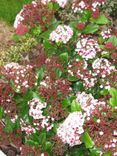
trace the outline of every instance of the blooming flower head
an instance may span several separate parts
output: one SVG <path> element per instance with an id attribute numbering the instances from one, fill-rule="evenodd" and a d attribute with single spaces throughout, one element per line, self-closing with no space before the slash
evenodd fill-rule
<path id="1" fill-rule="evenodd" d="M 35 98 L 32 99 L 32 100 L 28 102 L 30 108 L 29 113 L 30 117 L 31 116 L 35 119 L 42 119 L 43 117 L 42 112 L 43 114 L 43 110 L 42 109 L 46 108 L 47 104 L 46 103 L 42 103 L 39 99 Z"/>
<path id="2" fill-rule="evenodd" d="M 73 31 L 69 26 L 65 25 L 60 25 L 55 29 L 57 30 L 55 30 L 51 33 L 49 38 L 51 41 L 55 41 L 56 43 L 61 42 L 65 44 L 70 40 L 73 35 Z"/>
<path id="3" fill-rule="evenodd" d="M 12 63 L 14 62 L 10 63 L 4 66 L 2 70 L 1 71 L 2 75 L 4 75 L 8 81 L 12 80 L 14 84 L 15 91 L 18 92 L 24 92 L 29 88 L 31 88 L 34 84 L 36 80 L 35 75 L 33 71 L 33 67 L 30 65 L 26 65 L 24 66 L 17 63 Z"/>
<path id="4" fill-rule="evenodd" d="M 106 39 L 110 37 L 111 37 L 111 29 L 107 29 L 109 30 L 105 30 L 101 31 L 101 36 L 104 38 L 102 39 Z"/>
<path id="5" fill-rule="evenodd" d="M 52 122 L 55 120 L 49 116 L 47 116 L 43 115 L 43 109 L 46 108 L 47 104 L 48 103 L 42 102 L 38 99 L 37 98 L 33 98 L 32 100 L 28 102 L 30 108 L 29 111 L 29 115 L 33 117 L 34 121 L 34 124 L 37 128 L 39 130 L 42 128 L 46 128 L 47 131 L 51 130 L 53 126 Z"/>
<path id="6" fill-rule="evenodd" d="M 15 29 L 17 29 L 18 25 L 21 24 L 21 23 L 24 19 L 21 15 L 23 11 L 23 8 L 17 15 L 15 19 L 14 26 Z"/>
<path id="7" fill-rule="evenodd" d="M 111 64 L 107 59 L 103 58 L 98 58 L 93 62 L 92 66 L 95 73 L 98 73 L 96 74 L 102 77 L 106 77 L 106 76 L 111 74 L 111 73 L 115 68 L 115 67 L 111 65 Z"/>
<path id="8" fill-rule="evenodd" d="M 95 98 L 91 95 L 93 94 L 87 94 L 84 92 L 80 93 L 79 91 L 76 96 L 77 96 L 77 100 L 76 98 L 77 101 L 80 105 L 86 116 L 90 116 L 95 108 L 97 104 L 98 105 L 105 104 L 104 102 L 99 102 L 98 100 L 94 99 Z"/>
<path id="9" fill-rule="evenodd" d="M 61 8 L 64 8 L 66 5 L 68 0 L 55 0 L 55 2 L 57 2 Z"/>
<path id="10" fill-rule="evenodd" d="M 59 127 L 57 131 L 57 134 L 59 138 L 64 142 L 62 143 L 69 144 L 69 146 L 73 146 L 81 144 L 81 142 L 80 138 L 82 134 L 84 131 L 83 127 L 84 121 L 84 117 L 81 112 L 72 112 L 74 113 L 70 113 L 68 117 L 65 120 Z"/>
<path id="11" fill-rule="evenodd" d="M 72 8 L 74 12 L 81 12 L 81 14 L 84 10 L 89 9 L 93 11 L 96 11 L 97 10 L 99 6 L 103 5 L 105 2 L 105 0 L 92 0 L 91 3 L 89 1 L 85 0 L 74 0 L 73 3 Z"/>
<path id="12" fill-rule="evenodd" d="M 77 42 L 75 51 L 78 52 L 79 55 L 83 57 L 82 58 L 86 59 L 86 60 L 95 58 L 97 52 L 99 52 L 101 50 L 96 40 L 92 38 L 88 37 L 83 37 L 85 38 L 80 38 L 82 39 Z"/>

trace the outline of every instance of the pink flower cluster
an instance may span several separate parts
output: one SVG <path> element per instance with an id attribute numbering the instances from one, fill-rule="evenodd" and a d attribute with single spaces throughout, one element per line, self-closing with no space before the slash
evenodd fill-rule
<path id="1" fill-rule="evenodd" d="M 61 42 L 65 44 L 71 39 L 73 35 L 73 31 L 69 26 L 65 25 L 60 25 L 55 29 L 57 30 L 55 30 L 51 33 L 49 38 L 51 41 L 55 41 L 56 43 Z"/>
<path id="2" fill-rule="evenodd" d="M 69 144 L 69 146 L 72 146 L 70 147 L 81 144 L 82 143 L 80 139 L 81 136 L 84 131 L 83 127 L 84 121 L 84 117 L 82 113 L 80 112 L 72 112 L 74 113 L 70 113 L 68 117 L 65 120 L 59 127 L 57 130 L 57 134 L 59 138 L 63 141 L 64 144 Z"/>
<path id="3" fill-rule="evenodd" d="M 34 129 L 31 125 L 27 125 L 25 124 L 21 126 L 21 130 L 23 131 L 28 135 L 30 135 L 36 132 L 35 127 Z"/>
<path id="4" fill-rule="evenodd" d="M 43 109 L 46 108 L 47 104 L 46 103 L 42 103 L 39 99 L 35 98 L 32 99 L 32 100 L 28 102 L 29 107 L 30 107 L 29 111 L 29 115 L 33 117 L 35 119 L 43 119 L 44 117 L 42 113 L 43 113 Z"/>
<path id="5" fill-rule="evenodd" d="M 29 111 L 29 115 L 32 116 L 35 121 L 34 120 L 34 125 L 37 126 L 38 131 L 39 130 L 42 128 L 46 128 L 47 131 L 51 130 L 53 126 L 53 124 L 49 123 L 55 120 L 49 116 L 44 116 L 43 113 L 43 109 L 46 108 L 47 104 L 44 102 L 42 103 L 39 99 L 35 98 L 32 99 L 32 100 L 28 102 L 30 108 Z"/>
<path id="6" fill-rule="evenodd" d="M 103 58 L 98 58 L 93 62 L 92 67 L 93 69 L 95 74 L 100 76 L 104 78 L 109 75 L 111 74 L 111 72 L 115 70 L 115 67 L 111 65 L 111 64 L 107 59 Z"/>
<path id="7" fill-rule="evenodd" d="M 93 10 L 91 11 L 96 11 L 99 7 L 105 3 L 105 0 L 93 0 L 91 4 L 89 1 L 85 0 L 80 0 L 82 1 L 78 0 L 74 0 L 73 3 L 72 8 L 74 12 L 81 12 L 81 14 L 84 10 L 89 9 Z"/>
<path id="8" fill-rule="evenodd" d="M 101 31 L 101 35 L 103 38 L 104 39 L 109 39 L 107 38 L 111 37 L 111 29 L 107 29 L 109 30 L 105 30 Z"/>
<path id="9" fill-rule="evenodd" d="M 80 93 L 79 91 L 76 96 L 77 96 L 77 97 L 76 101 L 80 104 L 81 108 L 84 112 L 84 114 L 86 117 L 90 117 L 93 111 L 96 107 L 98 105 L 105 105 L 105 102 L 100 102 L 96 99 L 93 99 L 95 98 L 91 95 L 93 94 L 87 94 L 84 92 Z"/>
<path id="10" fill-rule="evenodd" d="M 32 70 L 33 67 L 30 65 L 22 66 L 24 65 L 20 65 L 17 63 L 12 63 L 14 62 L 10 63 L 4 66 L 3 71 L 2 69 L 2 74 L 6 76 L 4 77 L 6 77 L 8 81 L 12 80 L 15 88 L 16 92 L 22 92 L 26 90 L 34 85 L 36 78 L 35 80 L 35 76 Z"/>
<path id="11" fill-rule="evenodd" d="M 78 52 L 79 55 L 83 57 L 82 58 L 86 59 L 86 60 L 95 58 L 96 55 L 98 51 L 99 53 L 101 50 L 96 40 L 91 37 L 83 37 L 85 38 L 80 38 L 82 39 L 77 42 L 75 51 Z"/>

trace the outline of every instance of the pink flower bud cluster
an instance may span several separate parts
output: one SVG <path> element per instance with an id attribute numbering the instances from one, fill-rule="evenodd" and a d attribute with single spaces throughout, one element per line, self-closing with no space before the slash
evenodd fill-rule
<path id="1" fill-rule="evenodd" d="M 23 120 L 21 123 L 21 131 L 23 131 L 28 135 L 30 135 L 36 132 L 35 128 L 30 125 L 26 125 Z"/>
<path id="2" fill-rule="evenodd" d="M 104 78 L 109 75 L 110 75 L 113 70 L 114 72 L 115 67 L 111 65 L 111 64 L 107 59 L 103 58 L 98 58 L 93 62 L 92 67 L 93 69 L 95 74 L 101 76 L 103 78 Z"/>
<path id="3" fill-rule="evenodd" d="M 70 147 L 81 144 L 82 143 L 80 139 L 81 136 L 84 131 L 83 127 L 84 121 L 84 117 L 82 113 L 80 112 L 72 112 L 74 113 L 70 113 L 68 117 L 65 120 L 59 127 L 57 130 L 57 136 L 62 140 L 64 144 L 69 144 L 69 146 L 72 146 Z"/>
<path id="4" fill-rule="evenodd" d="M 85 0 L 80 0 L 82 1 L 78 0 L 74 0 L 73 3 L 72 8 L 75 13 L 77 12 L 81 12 L 81 14 L 84 10 L 89 9 L 93 11 L 95 11 L 102 5 L 104 5 L 105 1 L 106 0 L 93 0 L 91 4 L 89 1 Z"/>
<path id="5" fill-rule="evenodd" d="M 93 99 L 95 98 L 91 95 L 93 94 L 87 94 L 84 92 L 80 93 L 79 91 L 76 96 L 77 96 L 77 97 L 76 101 L 80 104 L 81 108 L 84 112 L 84 115 L 86 115 L 86 117 L 92 116 L 91 115 L 93 111 L 96 107 L 98 105 L 105 105 L 105 102 L 100 102 L 96 99 Z"/>
<path id="6" fill-rule="evenodd" d="M 55 41 L 56 43 L 60 42 L 65 44 L 71 39 L 73 35 L 73 31 L 69 26 L 65 25 L 60 25 L 55 29 L 57 30 L 55 30 L 51 33 L 49 38 L 51 41 Z"/>
<path id="7" fill-rule="evenodd" d="M 88 65 L 86 61 L 85 60 L 81 61 L 80 59 L 80 61 L 76 59 L 74 60 L 73 61 L 73 62 L 69 64 L 68 69 L 68 73 L 72 76 L 78 77 L 77 78 L 82 80 L 83 81 L 83 85 L 87 88 L 90 88 L 94 86 L 97 81 L 96 77 L 94 77 L 92 71 L 88 69 L 87 65 L 88 67 Z"/>
<path id="8" fill-rule="evenodd" d="M 101 31 L 101 35 L 103 38 L 104 39 L 109 39 L 107 38 L 111 37 L 111 29 L 107 29 L 109 30 L 105 30 Z"/>
<path id="9" fill-rule="evenodd" d="M 51 130 L 53 126 L 53 124 L 49 123 L 55 120 L 49 116 L 44 116 L 43 113 L 43 109 L 47 107 L 47 103 L 43 102 L 42 102 L 38 99 L 37 98 L 33 98 L 32 100 L 28 102 L 30 108 L 29 111 L 29 115 L 33 117 L 34 120 L 36 120 L 34 123 L 35 126 L 37 126 L 37 129 L 40 130 L 42 128 L 46 128 L 47 131 Z"/>
<path id="10" fill-rule="evenodd" d="M 29 111 L 29 115 L 33 117 L 35 119 L 43 119 L 44 115 L 43 117 L 43 109 L 46 108 L 47 104 L 46 103 L 42 103 L 39 99 L 35 98 L 32 99 L 32 100 L 28 102 L 29 107 L 30 107 Z"/>
<path id="11" fill-rule="evenodd" d="M 83 37 L 85 38 L 80 38 L 82 39 L 77 42 L 75 51 L 78 52 L 79 55 L 83 57 L 82 58 L 86 59 L 86 60 L 95 58 L 95 57 L 98 51 L 99 53 L 101 50 L 96 40 L 90 37 Z"/>
<path id="12" fill-rule="evenodd" d="M 35 80 L 35 76 L 32 70 L 33 67 L 30 65 L 23 66 L 18 64 L 19 63 L 12 63 L 14 62 L 10 63 L 4 66 L 3 70 L 2 68 L 2 73 L 6 78 L 9 81 L 13 80 L 11 81 L 13 82 L 16 92 L 23 92 L 27 90 L 27 89 L 32 87 L 33 86 L 36 79 Z"/>

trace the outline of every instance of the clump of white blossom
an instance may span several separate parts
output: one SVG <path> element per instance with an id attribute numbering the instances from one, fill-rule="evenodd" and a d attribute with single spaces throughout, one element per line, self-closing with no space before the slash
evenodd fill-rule
<path id="1" fill-rule="evenodd" d="M 83 10 L 87 9 L 87 7 L 84 1 L 80 1 L 77 5 L 76 7 L 76 2 L 75 4 L 76 0 L 74 0 L 72 7 L 73 11 L 76 12 L 81 12 L 82 14 Z"/>
<path id="2" fill-rule="evenodd" d="M 93 94 L 87 94 L 84 92 L 80 93 L 82 92 L 78 92 L 76 96 L 77 96 L 76 101 L 80 104 L 81 108 L 84 112 L 84 115 L 87 117 L 89 117 L 92 113 L 94 109 L 95 109 L 97 105 L 105 105 L 105 102 L 100 102 L 96 99 L 93 99 L 95 98 L 91 95 Z"/>
<path id="3" fill-rule="evenodd" d="M 30 135 L 36 132 L 36 130 L 30 125 L 26 126 L 22 126 L 21 129 L 23 131 L 28 135 Z"/>
<path id="4" fill-rule="evenodd" d="M 51 33 L 49 38 L 51 41 L 55 41 L 56 43 L 60 42 L 66 44 L 72 37 L 73 36 L 73 32 L 72 28 L 68 27 L 70 26 L 64 25 L 60 25 L 55 29 L 57 30 L 55 30 Z"/>
<path id="5" fill-rule="evenodd" d="M 24 10 L 24 7 L 17 15 L 14 22 L 14 28 L 17 29 L 20 24 L 21 24 L 24 19 L 24 16 L 23 18 L 22 14 Z M 33 6 L 36 7 L 37 5 L 36 1 L 32 1 Z"/>
<path id="6" fill-rule="evenodd" d="M 57 134 L 59 138 L 63 141 L 64 144 L 69 144 L 70 147 L 71 145 L 71 147 L 76 145 L 80 145 L 82 143 L 80 139 L 81 136 L 84 131 L 83 127 L 84 121 L 84 117 L 82 113 L 80 112 L 72 112 L 74 113 L 70 113 L 68 117 L 65 120 L 59 127 L 57 130 Z"/>
<path id="7" fill-rule="evenodd" d="M 115 67 L 113 66 L 112 65 L 107 59 L 103 58 L 98 58 L 93 62 L 92 67 L 93 69 L 96 74 L 104 78 L 108 75 L 110 75 L 113 70 L 114 72 Z"/>
<path id="8" fill-rule="evenodd" d="M 27 124 L 29 125 L 27 125 L 24 120 L 21 119 L 20 123 L 21 127 L 21 131 L 23 131 L 28 135 L 30 135 L 36 132 L 35 128 L 33 127 L 32 126 L 32 125 Z"/>
<path id="9" fill-rule="evenodd" d="M 29 111 L 29 115 L 33 117 L 34 120 L 39 120 L 39 122 L 36 122 L 33 124 L 39 128 L 36 128 L 40 130 L 42 128 L 46 128 L 47 131 L 51 130 L 53 126 L 53 124 L 49 123 L 55 120 L 49 116 L 47 116 L 43 115 L 43 109 L 47 107 L 47 103 L 43 102 L 41 102 L 38 98 L 34 98 L 28 102 L 29 108 L 30 106 Z"/>
<path id="10" fill-rule="evenodd" d="M 100 1 L 96 0 L 93 1 L 92 4 L 87 1 L 83 0 L 82 0 L 78 2 L 78 0 L 74 0 L 72 6 L 72 8 L 75 13 L 77 12 L 81 12 L 81 14 L 84 10 L 89 9 L 93 10 L 91 11 L 95 11 L 99 8 L 97 7 L 101 7 L 100 6 L 105 4 L 104 0 Z"/>
<path id="11" fill-rule="evenodd" d="M 33 80 L 32 82 L 30 81 L 31 75 L 32 75 L 33 79 L 34 81 L 34 78 L 32 74 L 32 68 L 34 68 L 30 65 L 28 65 L 24 66 L 17 63 L 11 62 L 13 63 L 6 64 L 4 67 L 3 73 L 6 74 L 4 75 L 11 79 L 12 77 L 12 81 L 13 81 L 16 92 L 20 92 L 22 90 L 30 88 L 33 84 Z"/>
<path id="12" fill-rule="evenodd" d="M 23 8 L 17 15 L 14 22 L 14 28 L 17 29 L 18 27 L 24 19 L 21 15 L 23 11 Z"/>
<path id="13" fill-rule="evenodd" d="M 103 38 L 104 39 L 109 39 L 107 38 L 111 37 L 111 29 L 107 29 L 109 30 L 105 30 L 101 31 L 101 35 Z"/>
<path id="14" fill-rule="evenodd" d="M 98 51 L 99 53 L 101 50 L 99 46 L 97 41 L 94 39 L 90 37 L 83 37 L 85 38 L 80 38 L 82 39 L 77 42 L 75 51 L 78 52 L 79 55 L 83 57 L 82 58 L 86 59 L 86 60 L 95 58 L 96 55 Z"/>
<path id="15" fill-rule="evenodd" d="M 42 3 L 45 5 L 50 2 L 52 1 L 50 0 L 41 0 L 41 4 Z"/>
<path id="16" fill-rule="evenodd" d="M 29 115 L 33 117 L 35 119 L 43 119 L 44 115 L 43 117 L 43 109 L 46 108 L 47 104 L 48 103 L 43 102 L 43 103 L 38 99 L 37 98 L 33 98 L 32 100 L 28 102 L 30 108 L 29 111 Z"/>

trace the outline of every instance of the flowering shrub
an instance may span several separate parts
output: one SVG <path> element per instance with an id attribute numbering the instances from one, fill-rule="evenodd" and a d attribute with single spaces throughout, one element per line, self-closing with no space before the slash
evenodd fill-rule
<path id="1" fill-rule="evenodd" d="M 20 140 L 12 142 L 19 148 L 22 156 L 34 155 L 49 156 L 116 156 L 117 154 L 117 71 L 117 39 L 108 16 L 107 18 L 101 11 L 101 6 L 106 4 L 106 1 L 102 0 L 88 0 L 75 0 L 71 1 L 67 0 L 39 0 L 31 2 L 33 4 L 26 5 L 17 16 L 14 25 L 16 32 L 19 36 L 29 34 L 37 40 L 38 44 L 33 51 L 33 55 L 27 60 L 22 63 L 11 63 L 0 67 L 0 105 L 0 116 L 5 132 L 1 131 L 1 135 L 6 132 L 14 135 L 14 133 L 18 131 L 20 136 Z M 5 144 L 3 140 L 0 144 Z"/>

